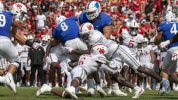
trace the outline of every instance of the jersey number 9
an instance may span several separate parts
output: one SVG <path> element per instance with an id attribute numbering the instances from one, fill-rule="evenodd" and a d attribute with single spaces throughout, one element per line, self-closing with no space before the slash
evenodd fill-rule
<path id="1" fill-rule="evenodd" d="M 4 15 L 2 14 L 0 14 L 0 27 L 4 27 L 6 23 L 6 19 Z"/>

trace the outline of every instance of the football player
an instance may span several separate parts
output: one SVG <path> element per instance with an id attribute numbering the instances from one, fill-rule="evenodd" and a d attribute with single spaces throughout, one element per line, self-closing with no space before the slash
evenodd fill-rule
<path id="1" fill-rule="evenodd" d="M 137 53 L 137 55 L 141 64 L 143 65 L 141 66 L 147 67 L 152 70 L 153 70 L 154 60 L 154 53 L 152 49 L 151 45 L 148 45 L 148 39 L 146 38 L 145 37 L 140 48 L 138 48 Z M 147 76 L 149 77 L 146 77 L 147 82 L 146 89 L 152 90 L 151 89 L 151 77 Z"/>
<path id="2" fill-rule="evenodd" d="M 129 65 L 132 69 L 139 72 L 144 73 L 151 76 L 152 77 L 158 80 L 158 81 L 162 81 L 162 78 L 150 69 L 145 67 L 141 66 L 140 62 L 133 56 L 132 57 L 131 52 L 128 48 L 128 47 L 118 44 L 115 42 L 111 40 L 106 39 L 101 32 L 100 32 L 96 30 L 91 30 L 90 32 L 89 30 L 88 37 L 88 44 L 91 45 L 95 44 L 96 43 L 101 43 L 105 44 L 108 48 L 107 60 L 108 59 L 112 59 L 120 57 L 122 61 Z"/>
<path id="3" fill-rule="evenodd" d="M 77 90 L 78 92 L 78 88 L 82 82 L 83 83 L 86 80 L 87 76 L 97 71 L 99 71 L 98 70 L 102 63 L 103 64 L 107 63 L 107 61 L 104 55 L 108 53 L 108 50 L 106 46 L 102 44 L 95 44 L 97 45 L 93 45 L 91 49 L 91 53 L 89 54 L 85 54 L 80 57 L 78 63 L 79 65 L 72 69 L 71 73 L 72 79 L 71 86 L 65 89 L 65 91 L 57 91 L 51 88 L 47 85 L 46 84 L 41 87 L 36 93 L 36 96 L 38 96 L 43 93 L 46 92 L 50 92 L 59 96 L 66 97 L 68 93 L 72 98 L 78 99 L 78 97 L 76 95 Z M 97 89 L 99 93 L 103 94 L 103 96 L 106 96 L 105 92 L 102 90 L 100 86 L 97 86 L 96 89 Z"/>
<path id="4" fill-rule="evenodd" d="M 165 93 L 170 93 L 170 86 L 169 79 L 172 80 L 172 81 L 177 83 L 178 81 L 178 79 L 174 77 L 174 79 L 172 74 L 176 71 L 176 65 L 177 61 L 171 59 L 173 56 L 174 58 L 174 50 L 175 52 L 178 48 L 178 43 L 176 42 L 174 43 L 172 43 L 167 46 L 168 50 L 166 55 L 163 61 L 162 70 L 162 76 L 165 81 L 162 83 L 163 87 L 160 91 L 159 94 L 162 95 Z M 177 21 L 173 20 L 175 19 L 174 16 L 174 15 L 171 11 L 167 11 L 167 13 L 166 11 L 163 17 L 163 19 L 164 23 L 163 21 L 160 25 L 159 23 L 158 29 L 158 33 L 159 32 L 157 36 L 155 38 L 155 44 L 158 45 L 159 45 L 159 42 L 160 44 L 162 37 L 165 41 L 170 39 L 177 34 L 178 26 L 178 25 Z M 161 43 L 160 46 L 162 47 L 166 47 L 163 44 L 165 43 Z"/>
<path id="5" fill-rule="evenodd" d="M 79 17 L 79 22 L 81 25 L 86 22 L 92 23 L 94 27 L 94 29 L 98 30 L 102 33 L 103 33 L 106 38 L 110 38 L 112 32 L 111 31 L 111 25 L 110 25 L 112 21 L 110 16 L 103 12 L 101 12 L 101 7 L 99 2 L 95 1 L 89 1 L 91 2 L 87 2 L 89 3 L 87 4 L 85 12 L 81 13 Z"/>
<path id="6" fill-rule="evenodd" d="M 17 57 L 18 55 L 17 51 L 12 43 L 10 39 L 11 37 L 12 36 L 16 38 L 19 41 L 24 44 L 26 44 L 27 41 L 22 34 L 20 34 L 16 31 L 18 26 L 17 25 L 19 24 L 16 24 L 21 22 L 18 22 L 22 20 L 23 13 L 27 13 L 27 9 L 26 9 L 25 5 L 24 5 L 20 3 L 16 3 L 12 5 L 11 11 L 3 11 L 4 7 L 1 1 L 0 3 L 0 14 L 1 18 L 0 29 L 0 55 L 5 58 L 10 62 L 10 63 L 7 68 L 7 74 L 5 76 L 1 76 L 0 78 L 0 82 L 5 84 L 11 88 L 14 93 L 16 93 L 16 88 L 12 74 L 16 71 L 17 67 L 19 67 L 19 64 L 15 61 L 17 61 Z M 33 44 L 32 41 L 31 44 Z M 14 19 L 12 18 L 15 17 Z M 22 39 L 19 39 L 20 38 Z"/>

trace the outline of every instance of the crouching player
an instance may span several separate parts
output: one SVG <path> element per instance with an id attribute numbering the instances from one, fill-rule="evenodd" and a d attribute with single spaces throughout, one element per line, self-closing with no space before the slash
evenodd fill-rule
<path id="1" fill-rule="evenodd" d="M 87 54 L 80 56 L 78 64 L 80 64 L 79 65 L 73 68 L 71 72 L 72 79 L 71 86 L 65 89 L 65 91 L 57 91 L 51 88 L 47 85 L 46 84 L 41 87 L 36 93 L 36 96 L 40 96 L 39 95 L 45 92 L 52 92 L 50 93 L 55 94 L 62 97 L 66 97 L 68 93 L 72 98 L 78 99 L 77 95 L 76 97 L 76 92 L 78 91 L 80 84 L 86 80 L 87 76 L 97 71 L 98 71 L 99 68 L 101 64 L 103 64 L 107 63 L 107 61 L 104 55 L 108 53 L 108 50 L 106 46 L 102 44 L 96 44 L 92 46 L 90 54 L 87 55 Z M 102 96 L 106 96 L 105 92 L 104 92 L 100 86 L 97 86 L 96 89 Z"/>

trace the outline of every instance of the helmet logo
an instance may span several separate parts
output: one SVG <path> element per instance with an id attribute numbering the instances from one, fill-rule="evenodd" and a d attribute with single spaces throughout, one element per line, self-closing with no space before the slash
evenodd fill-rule
<path id="1" fill-rule="evenodd" d="M 93 26 L 89 25 L 86 27 L 90 30 L 92 30 L 92 27 Z"/>
<path id="2" fill-rule="evenodd" d="M 99 52 L 100 54 L 104 54 L 105 52 L 105 50 L 101 48 L 100 47 Z"/>
<path id="3" fill-rule="evenodd" d="M 22 8 L 22 5 L 21 4 L 17 4 L 16 7 L 20 9 Z"/>

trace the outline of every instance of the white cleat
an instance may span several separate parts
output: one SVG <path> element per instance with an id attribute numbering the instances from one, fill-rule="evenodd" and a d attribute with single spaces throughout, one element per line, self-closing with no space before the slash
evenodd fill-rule
<path id="1" fill-rule="evenodd" d="M 100 96 L 105 97 L 103 96 L 107 96 L 107 95 L 103 89 L 99 86 L 98 87 L 97 85 L 96 90 L 99 92 Z"/>
<path id="2" fill-rule="evenodd" d="M 16 85 L 13 78 L 12 74 L 9 73 L 4 76 L 6 77 L 5 84 L 14 92 L 12 93 L 16 94 Z"/>
<path id="3" fill-rule="evenodd" d="M 178 87 L 175 87 L 173 90 L 176 92 L 178 92 Z"/>
<path id="4" fill-rule="evenodd" d="M 127 96 L 128 94 L 123 92 L 119 89 L 115 90 L 113 90 L 112 93 L 114 96 Z"/>
<path id="5" fill-rule="evenodd" d="M 72 98 L 77 99 L 78 99 L 78 98 L 75 93 L 75 88 L 73 87 L 69 87 L 65 89 L 65 93 L 66 91 Z"/>
<path id="6" fill-rule="evenodd" d="M 112 91 L 112 88 L 108 88 L 108 90 L 107 94 L 110 95 L 111 95 Z"/>
<path id="7" fill-rule="evenodd" d="M 127 88 L 128 92 L 131 93 L 132 93 L 132 89 L 131 88 Z"/>
<path id="8" fill-rule="evenodd" d="M 93 88 L 89 88 L 87 91 L 88 96 L 93 96 L 95 93 L 95 89 Z"/>
<path id="9" fill-rule="evenodd" d="M 138 98 L 142 95 L 140 94 L 143 94 L 144 90 L 142 88 L 138 88 L 135 92 L 134 94 L 136 94 L 131 98 Z"/>
<path id="10" fill-rule="evenodd" d="M 45 84 L 36 92 L 36 96 L 42 95 L 41 94 L 46 92 L 50 92 L 52 88 L 46 84 Z"/>
<path id="11" fill-rule="evenodd" d="M 165 90 L 163 87 L 161 90 L 160 88 L 158 95 L 162 96 L 163 95 L 164 95 L 166 91 Z"/>

